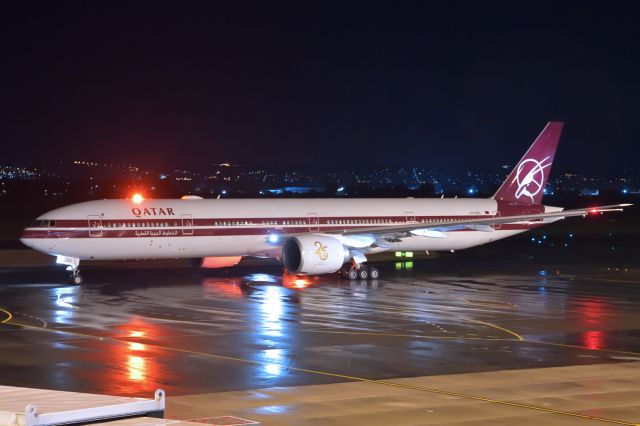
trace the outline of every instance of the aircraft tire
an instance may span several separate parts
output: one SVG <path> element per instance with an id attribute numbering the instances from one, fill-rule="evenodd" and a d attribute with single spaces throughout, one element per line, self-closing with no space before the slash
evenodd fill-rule
<path id="1" fill-rule="evenodd" d="M 369 270 L 367 267 L 363 266 L 362 266 L 358 272 L 358 277 L 362 280 L 367 280 L 369 277 Z"/>
<path id="2" fill-rule="evenodd" d="M 355 268 L 353 267 L 349 269 L 347 273 L 347 278 L 350 280 L 357 280 L 359 273 L 358 275 L 358 270 Z"/>
<path id="3" fill-rule="evenodd" d="M 377 280 L 380 276 L 379 270 L 377 268 L 373 267 L 371 267 L 369 271 L 369 275 L 370 279 L 375 280 Z"/>

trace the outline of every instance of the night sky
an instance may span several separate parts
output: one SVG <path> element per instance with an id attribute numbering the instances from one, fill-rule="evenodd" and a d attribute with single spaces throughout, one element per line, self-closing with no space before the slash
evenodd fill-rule
<path id="1" fill-rule="evenodd" d="M 557 158 L 557 170 L 601 172 L 626 168 L 637 174 L 640 124 L 640 17 L 631 2 L 449 2 L 451 6 L 434 5 L 429 2 L 252 2 L 32 1 L 4 3 L 0 21 L 2 60 L 0 76 L 2 91 L 0 136 L 2 143 L 0 163 L 18 164 L 77 159 L 131 162 L 152 167 L 198 166 L 226 161 L 265 167 L 311 167 L 322 170 L 393 166 L 484 168 L 517 161 L 548 120 L 567 121 Z"/>

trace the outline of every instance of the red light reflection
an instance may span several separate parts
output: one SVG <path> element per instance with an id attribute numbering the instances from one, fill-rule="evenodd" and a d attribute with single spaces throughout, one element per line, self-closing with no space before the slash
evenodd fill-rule
<path id="1" fill-rule="evenodd" d="M 594 330 L 595 331 L 588 331 L 582 334 L 581 339 L 582 343 L 586 348 L 591 349 L 602 349 L 603 347 L 604 334 L 602 331 L 598 331 Z"/>
<path id="2" fill-rule="evenodd" d="M 154 339 L 158 336 L 166 335 L 167 331 L 164 327 L 153 322 L 148 321 L 140 317 L 134 316 L 126 323 L 116 326 L 114 333 L 120 342 L 113 346 L 112 350 L 103 352 L 106 358 L 104 364 L 114 366 L 108 380 L 109 386 L 105 393 L 128 395 L 147 395 L 158 387 L 166 373 L 162 370 L 161 365 L 158 361 L 158 349 L 153 346 Z"/>
<path id="3" fill-rule="evenodd" d="M 605 319 L 609 315 L 610 307 L 607 303 L 597 299 L 588 299 L 584 300 L 580 300 L 577 308 L 579 318 L 584 325 L 590 329 L 580 334 L 580 342 L 585 348 L 597 350 L 604 348 L 605 331 L 599 330 L 593 330 L 592 327 L 602 327 Z"/>

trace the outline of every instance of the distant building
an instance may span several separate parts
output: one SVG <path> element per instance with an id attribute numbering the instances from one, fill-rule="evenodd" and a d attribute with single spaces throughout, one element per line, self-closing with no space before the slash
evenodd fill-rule
<path id="1" fill-rule="evenodd" d="M 321 192 L 325 191 L 325 187 L 314 187 L 292 186 L 287 186 L 287 187 L 272 189 L 267 189 L 266 192 L 273 194 L 277 194 L 277 195 L 286 193 L 303 194 L 307 194 Z"/>

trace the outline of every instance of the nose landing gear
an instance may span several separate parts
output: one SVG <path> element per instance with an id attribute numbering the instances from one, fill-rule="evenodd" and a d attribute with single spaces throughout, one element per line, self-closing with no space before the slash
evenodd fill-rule
<path id="1" fill-rule="evenodd" d="M 83 279 L 79 272 L 79 269 L 75 269 L 70 276 L 70 279 L 72 283 L 76 285 L 80 285 L 83 281 Z"/>
<path id="2" fill-rule="evenodd" d="M 66 270 L 71 272 L 71 275 L 69 276 L 71 283 L 78 285 L 82 283 L 84 278 L 80 275 L 79 266 L 80 259 L 78 258 L 63 256 L 57 256 L 56 263 L 60 264 L 67 265 Z"/>

